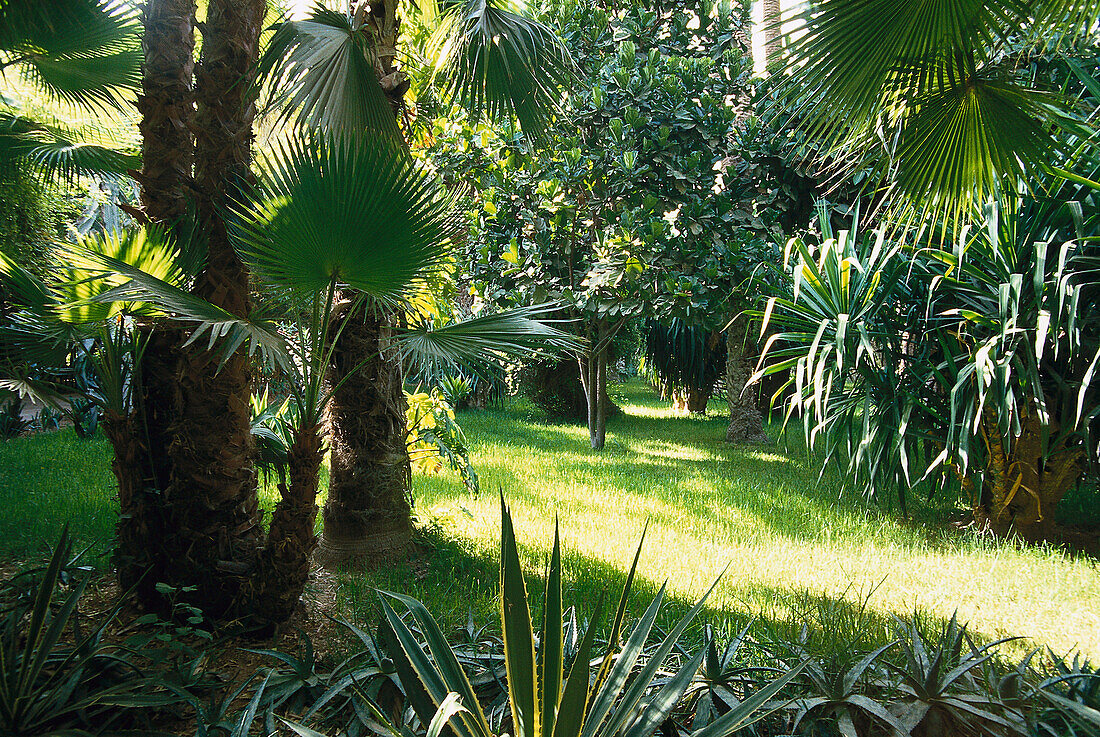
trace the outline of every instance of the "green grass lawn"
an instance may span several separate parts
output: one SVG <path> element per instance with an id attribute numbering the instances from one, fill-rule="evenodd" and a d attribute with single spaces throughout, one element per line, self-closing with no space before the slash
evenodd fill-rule
<path id="1" fill-rule="evenodd" d="M 950 617 L 954 610 L 984 639 L 1023 634 L 1035 640 L 1013 645 L 1017 653 L 1035 644 L 1065 652 L 1077 647 L 1093 658 L 1100 657 L 1100 572 L 1095 559 L 1048 548 L 1024 548 L 953 530 L 947 523 L 949 509 L 926 506 L 913 511 L 919 522 L 906 522 L 893 512 L 869 508 L 857 498 L 842 494 L 838 478 L 827 476 L 819 482 L 816 467 L 783 447 L 732 447 L 723 442 L 725 423 L 716 405 L 707 419 L 677 416 L 640 383 L 617 388 L 623 414 L 610 420 L 607 447 L 601 454 L 588 450 L 585 427 L 548 422 L 522 401 L 500 409 L 459 414 L 481 479 L 481 495 L 468 493 L 453 473 L 415 478 L 416 510 L 423 529 L 423 552 L 410 561 L 370 573 L 342 572 L 338 596 L 354 617 L 371 621 L 377 586 L 420 596 L 447 627 L 463 624 L 471 611 L 478 624 L 494 622 L 500 490 L 511 505 L 518 537 L 532 574 L 544 570 L 556 517 L 561 523 L 568 602 L 590 614 L 601 590 L 621 584 L 647 520 L 649 526 L 639 568 L 638 604 L 667 579 L 675 612 L 700 593 L 728 566 L 711 602 L 709 620 L 734 626 L 753 615 L 770 635 L 794 638 L 804 622 L 818 623 L 811 637 L 886 642 L 893 615 L 910 616 L 918 609 L 932 620 Z M 43 548 L 65 520 L 71 520 L 78 536 L 105 546 L 113 521 L 109 450 L 102 440 L 83 443 L 64 433 L 0 443 L 0 471 L 6 479 L 0 498 L 0 555 L 21 556 Z M 274 494 L 266 488 L 265 503 L 270 506 Z"/>

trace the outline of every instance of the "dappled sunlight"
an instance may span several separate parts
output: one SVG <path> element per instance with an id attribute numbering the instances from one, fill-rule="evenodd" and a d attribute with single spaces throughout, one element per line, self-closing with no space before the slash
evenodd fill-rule
<path id="1" fill-rule="evenodd" d="M 773 463 L 790 464 L 794 461 L 788 456 L 776 453 L 756 450 L 744 451 L 745 456 L 762 462 Z"/>
<path id="2" fill-rule="evenodd" d="M 552 542 L 555 516 L 560 519 L 565 565 L 579 587 L 590 591 L 608 571 L 626 572 L 648 521 L 639 574 L 650 589 L 668 579 L 670 593 L 681 602 L 698 597 L 728 565 L 711 604 L 720 611 L 780 616 L 792 606 L 788 592 L 840 600 L 877 587 L 868 606 L 886 623 L 919 607 L 946 619 L 955 611 L 982 636 L 1031 635 L 1061 652 L 1076 647 L 1100 657 L 1100 574 L 1093 565 L 1042 549 L 1023 549 L 960 535 L 932 539 L 928 532 L 841 494 L 836 479 L 819 480 L 816 468 L 776 447 L 731 447 L 722 442 L 722 418 L 686 419 L 663 407 L 647 406 L 633 394 L 624 414 L 609 422 L 609 446 L 602 454 L 589 451 L 585 427 L 532 422 L 506 410 L 459 416 L 473 447 L 472 459 L 483 481 L 477 498 L 451 477 L 416 478 L 418 514 L 486 560 L 494 560 L 499 543 L 499 490 L 512 507 L 517 536 L 532 572 L 542 570 Z"/>
<path id="3" fill-rule="evenodd" d="M 643 443 L 626 443 L 626 448 L 631 452 L 642 456 L 694 461 L 715 461 L 713 455 L 706 452 L 699 448 L 657 441 L 647 441 Z"/>

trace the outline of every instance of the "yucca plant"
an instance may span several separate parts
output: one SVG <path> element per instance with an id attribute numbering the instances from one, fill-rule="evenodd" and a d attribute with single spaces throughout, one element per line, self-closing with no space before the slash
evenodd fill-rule
<path id="1" fill-rule="evenodd" d="M 718 332 L 692 325 L 677 317 L 666 324 L 650 321 L 646 326 L 645 349 L 645 366 L 657 379 L 663 397 L 682 400 L 684 408 L 693 413 L 703 414 L 725 366 L 726 342 Z"/>
<path id="2" fill-rule="evenodd" d="M 1056 537 L 1055 508 L 1098 450 L 1089 437 L 1100 410 L 1096 365 L 1100 358 L 1100 332 L 1090 268 L 1096 248 L 1095 194 L 1086 187 L 1061 185 L 1048 200 L 1006 198 L 985 208 L 983 228 L 964 231 L 955 245 L 892 242 L 883 231 L 868 235 L 846 230 L 834 238 L 823 217 L 824 240 L 817 246 L 796 238 L 787 253 L 796 257 L 782 296 L 772 297 L 760 317 L 780 331 L 769 340 L 759 375 L 792 369 L 795 390 L 786 417 L 800 416 L 810 445 L 824 452 L 824 463 L 841 465 L 854 486 L 873 496 L 891 488 L 901 495 L 921 481 L 958 483 L 979 524 L 1001 534 L 1017 533 L 1030 540 Z"/>
<path id="3" fill-rule="evenodd" d="M 542 624 L 537 630 L 533 624 L 510 512 L 502 497 L 502 525 L 500 554 L 501 622 L 512 735 L 519 737 L 594 737 L 623 734 L 633 737 L 649 737 L 666 721 L 691 684 L 705 654 L 705 649 L 674 667 L 668 661 L 685 630 L 702 609 L 707 594 L 688 611 L 653 648 L 646 648 L 667 591 L 663 585 L 620 649 L 618 645 L 640 552 L 636 554 L 611 625 L 607 649 L 596 660 L 599 669 L 592 679 L 593 650 L 602 604 L 598 604 L 567 672 L 563 646 L 562 569 L 560 543 L 556 532 L 544 591 Z M 431 724 L 443 706 L 453 699 L 461 709 L 449 716 L 448 728 L 460 737 L 494 737 L 476 693 L 446 638 L 423 605 L 410 597 L 382 591 L 384 637 L 402 685 L 421 723 Z M 710 723 L 691 732 L 694 737 L 724 737 L 762 717 L 762 707 L 802 671 L 799 664 Z M 406 609 L 427 644 L 423 646 L 392 603 Z M 657 679 L 666 667 L 672 671 L 660 686 Z"/>

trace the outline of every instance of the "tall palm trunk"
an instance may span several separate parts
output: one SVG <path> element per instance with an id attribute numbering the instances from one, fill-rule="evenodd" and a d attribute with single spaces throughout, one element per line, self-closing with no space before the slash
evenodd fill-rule
<path id="1" fill-rule="evenodd" d="M 753 372 L 754 353 L 750 347 L 747 322 L 742 318 L 736 318 L 726 330 L 727 352 L 726 362 L 725 385 L 730 414 L 730 420 L 726 436 L 727 442 L 752 443 L 766 443 L 769 439 L 763 428 L 763 418 L 758 406 L 755 391 L 745 391 L 745 387 Z"/>
<path id="2" fill-rule="evenodd" d="M 766 64 L 770 65 L 778 60 L 781 52 L 781 30 L 779 24 L 782 14 L 782 0 L 763 0 L 763 26 L 765 38 L 765 58 Z"/>
<path id="3" fill-rule="evenodd" d="M 168 481 L 168 427 L 174 413 L 177 347 L 181 334 L 166 324 L 140 325 L 146 347 L 133 392 L 135 406 L 129 416 L 107 415 L 104 429 L 114 448 L 115 459 L 112 465 L 119 485 L 120 516 L 116 528 L 115 562 L 121 586 L 126 590 L 141 581 L 140 597 L 148 604 L 155 599 L 156 574 L 145 575 L 148 570 L 161 568 L 158 546 L 164 531 L 162 493 Z M 136 102 L 141 118 L 143 168 L 139 176 L 144 217 L 154 223 L 171 226 L 187 214 L 194 149 L 190 128 L 195 110 L 192 92 L 195 0 L 148 0 L 144 9 L 142 93 Z"/>
<path id="4" fill-rule="evenodd" d="M 328 567 L 347 561 L 366 563 L 402 556 L 411 542 L 411 473 L 405 442 L 406 428 L 402 368 L 393 350 L 387 350 L 394 318 L 380 308 L 365 308 L 343 317 L 346 322 L 329 366 L 330 381 L 334 384 L 343 383 L 330 402 L 330 486 L 323 514 L 323 533 L 316 561 Z M 360 17 L 368 13 L 375 43 L 375 69 L 396 118 L 400 119 L 405 110 L 404 95 L 408 87 L 407 75 L 395 65 L 400 28 L 396 0 L 368 3 L 359 1 L 354 10 Z M 350 377 L 349 372 L 367 359 Z"/>
<path id="5" fill-rule="evenodd" d="M 251 373 L 248 357 L 240 351 L 220 367 L 216 354 L 195 346 L 180 351 L 176 409 L 168 452 L 172 473 L 164 496 L 168 523 L 160 546 L 164 554 L 163 566 L 155 573 L 170 584 L 185 582 L 197 586 L 193 601 L 209 615 L 220 618 L 241 602 L 241 589 L 255 560 L 262 537 L 250 428 Z M 194 289 L 197 295 L 235 314 L 245 316 L 249 307 L 249 274 L 229 240 L 223 213 L 249 177 L 255 108 L 252 79 L 266 6 L 265 0 L 210 0 L 203 30 L 202 54 L 196 75 L 195 154 L 195 183 L 198 196 L 198 213 L 207 248 L 207 261 Z"/>
<path id="6" fill-rule="evenodd" d="M 390 344 L 392 331 L 383 310 L 365 308 L 343 317 L 345 323 L 329 368 L 329 382 L 342 383 L 329 404 L 330 432 L 330 487 L 323 514 L 323 536 L 317 556 L 318 562 L 329 567 L 345 561 L 371 562 L 399 556 L 407 549 L 412 533 L 410 501 L 411 471 L 406 445 L 406 410 L 401 367 Z"/>

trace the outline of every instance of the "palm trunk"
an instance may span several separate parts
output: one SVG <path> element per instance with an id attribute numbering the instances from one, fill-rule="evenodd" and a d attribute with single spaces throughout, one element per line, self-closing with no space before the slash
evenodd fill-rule
<path id="1" fill-rule="evenodd" d="M 310 574 L 310 558 L 317 543 L 315 528 L 320 470 L 324 455 L 321 427 L 299 428 L 288 453 L 289 484 L 279 483 L 280 499 L 273 514 L 266 545 L 261 555 L 253 585 L 257 587 L 250 597 L 256 618 L 263 623 L 280 624 L 288 620 L 295 610 Z"/>
<path id="2" fill-rule="evenodd" d="M 340 385 L 329 404 L 330 432 L 330 487 L 323 513 L 323 536 L 315 560 L 328 568 L 344 562 L 371 563 L 400 556 L 408 549 L 412 532 L 410 496 L 411 472 L 406 445 L 406 409 L 401 366 L 392 347 L 389 319 L 382 310 L 365 307 L 342 318 L 345 322 L 329 368 L 329 382 Z"/>
<path id="3" fill-rule="evenodd" d="M 165 496 L 168 525 L 160 545 L 164 555 L 163 568 L 156 573 L 171 585 L 185 583 L 198 587 L 190 600 L 212 617 L 222 617 L 241 604 L 242 587 L 254 565 L 262 537 L 250 427 L 251 370 L 249 358 L 240 351 L 220 367 L 217 354 L 194 346 L 182 351 L 178 370 L 177 409 L 169 450 L 171 476 Z M 197 74 L 197 108 L 193 126 L 195 137 L 195 176 L 200 224 L 207 244 L 207 262 L 194 290 L 197 295 L 237 315 L 246 315 L 249 308 L 249 274 L 230 243 L 223 215 L 249 177 L 255 108 L 252 79 L 266 7 L 264 0 L 210 0 L 203 32 L 202 56 Z"/>
<path id="4" fill-rule="evenodd" d="M 730 415 L 730 420 L 726 435 L 726 441 L 736 443 L 767 443 L 769 439 L 763 428 L 763 418 L 758 406 L 755 391 L 746 391 L 745 386 L 753 373 L 754 352 L 748 349 L 749 343 L 748 326 L 743 318 L 736 318 L 726 330 L 727 351 L 725 379 L 725 387 Z"/>
<path id="5" fill-rule="evenodd" d="M 114 448 L 113 468 L 119 484 L 120 515 L 116 527 L 116 543 L 113 557 L 122 589 L 126 590 L 139 583 L 138 596 L 147 606 L 157 603 L 155 584 L 164 573 L 159 545 L 164 536 L 163 492 L 169 479 L 168 450 L 171 435 L 167 432 L 175 415 L 175 389 L 180 331 L 164 323 L 138 326 L 146 345 L 134 386 L 135 407 L 130 417 L 107 417 L 104 429 Z M 135 176 L 142 185 L 141 196 L 145 219 L 170 228 L 186 215 L 191 191 L 194 147 L 190 129 L 195 109 L 192 90 L 195 0 L 148 0 L 144 9 L 142 92 L 137 101 L 142 139 L 142 171 Z"/>
<path id="6" fill-rule="evenodd" d="M 974 510 L 975 521 L 1000 536 L 1018 535 L 1029 542 L 1055 541 L 1059 531 L 1055 521 L 1055 509 L 1083 471 L 1084 451 L 1079 445 L 1043 447 L 1043 428 L 1036 412 L 1032 411 L 1023 417 L 1021 434 L 1011 439 L 1006 447 L 1001 440 L 995 412 L 988 409 L 982 419 L 981 432 L 988 449 L 988 457 L 982 494 Z M 1048 428 L 1051 441 L 1058 435 L 1055 428 Z"/>
<path id="7" fill-rule="evenodd" d="M 765 39 L 765 62 L 770 65 L 778 61 L 781 51 L 780 38 L 781 34 L 779 24 L 782 14 L 782 0 L 763 0 L 763 24 Z"/>
<path id="8" fill-rule="evenodd" d="M 328 370 L 332 384 L 343 383 L 333 398 L 329 409 L 331 444 L 329 489 L 323 513 L 323 533 L 315 562 L 330 568 L 341 563 L 371 563 L 399 557 L 407 551 L 412 538 L 410 462 L 406 448 L 405 403 L 401 365 L 394 351 L 388 349 L 394 320 L 380 308 L 364 309 L 361 313 L 344 315 L 345 324 Z M 396 118 L 401 119 L 405 110 L 404 95 L 408 88 L 407 75 L 396 67 L 396 56 L 400 27 L 395 0 L 371 3 L 357 2 L 352 11 L 361 16 L 368 12 L 375 45 L 375 69 Z M 367 363 L 349 377 L 348 372 L 367 359 Z"/>

